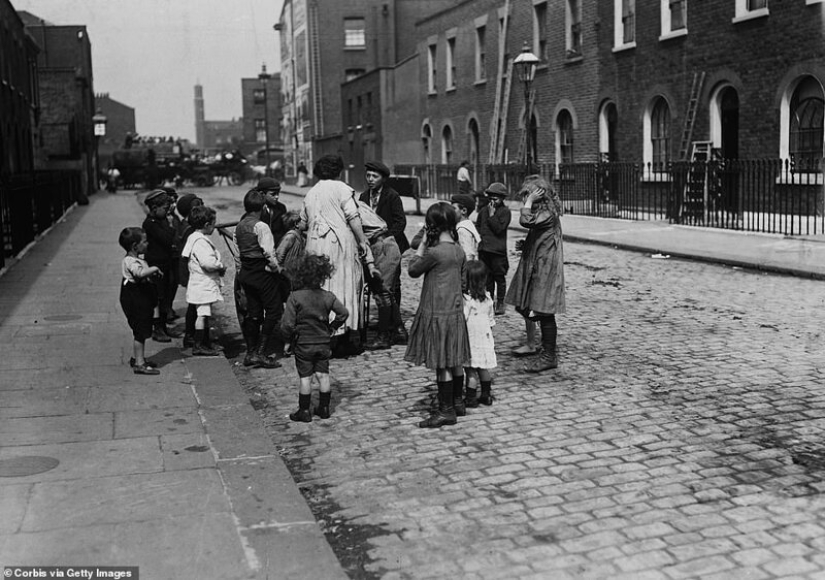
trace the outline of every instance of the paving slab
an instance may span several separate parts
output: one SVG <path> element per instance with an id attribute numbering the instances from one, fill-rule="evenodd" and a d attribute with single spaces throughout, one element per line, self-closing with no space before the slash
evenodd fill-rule
<path id="1" fill-rule="evenodd" d="M 87 441 L 112 440 L 114 428 L 114 417 L 109 413 L 99 413 L 68 416 L 9 418 L 0 421 L 0 438 L 4 445 L 16 446 L 25 445 L 39 445 L 51 443 L 65 443 Z"/>

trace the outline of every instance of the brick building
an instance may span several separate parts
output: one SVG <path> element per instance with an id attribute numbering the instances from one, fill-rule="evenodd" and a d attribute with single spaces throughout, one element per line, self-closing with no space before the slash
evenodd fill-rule
<path id="1" fill-rule="evenodd" d="M 39 134 L 34 146 L 42 151 L 36 160 L 36 167 L 42 169 L 64 169 L 81 171 L 82 187 L 85 192 L 95 192 L 98 187 L 92 117 L 95 113 L 91 44 L 85 25 L 52 25 L 29 13 L 20 11 L 19 14 L 29 33 L 40 48 L 37 65 L 40 107 Z"/>
<path id="2" fill-rule="evenodd" d="M 265 84 L 259 77 L 241 79 L 242 99 L 243 144 L 241 150 L 247 156 L 255 154 L 259 150 L 264 149 L 268 138 L 270 149 L 282 148 L 282 133 L 281 78 L 279 74 L 272 74 Z"/>
<path id="3" fill-rule="evenodd" d="M 453 0 L 355 0 L 344 2 L 337 0 L 285 0 L 276 29 L 280 32 L 283 122 L 284 141 L 289 169 L 302 160 L 310 169 L 315 159 L 327 153 L 346 155 L 349 147 L 343 118 L 341 84 L 381 67 L 390 67 L 414 54 L 416 50 L 414 29 L 410 24 L 419 18 L 453 4 Z"/>
<path id="4" fill-rule="evenodd" d="M 101 168 L 107 168 L 113 151 L 124 147 L 127 134 L 136 135 L 135 109 L 117 101 L 111 98 L 109 93 L 100 93 L 95 96 L 95 107 L 107 118 L 106 129 L 106 135 L 100 138 L 98 144 L 98 152 Z"/>
<path id="5" fill-rule="evenodd" d="M 39 97 L 37 81 L 37 61 L 38 47 L 32 38 L 26 32 L 24 23 L 8 0 L 0 0 L 0 176 L 5 177 L 34 170 L 33 132 L 37 125 L 37 117 L 39 110 Z"/>
<path id="6" fill-rule="evenodd" d="M 203 87 L 199 84 L 194 87 L 195 124 L 197 147 L 204 154 L 208 155 L 241 148 L 244 138 L 243 119 L 221 120 L 205 120 L 205 110 L 203 92 Z"/>

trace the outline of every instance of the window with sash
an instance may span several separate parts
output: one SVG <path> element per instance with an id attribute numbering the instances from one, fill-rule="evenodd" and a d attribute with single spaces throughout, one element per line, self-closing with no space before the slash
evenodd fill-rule
<path id="1" fill-rule="evenodd" d="M 582 46 L 581 27 L 581 0 L 567 0 L 566 11 L 566 48 L 568 56 L 577 56 L 581 55 Z"/>

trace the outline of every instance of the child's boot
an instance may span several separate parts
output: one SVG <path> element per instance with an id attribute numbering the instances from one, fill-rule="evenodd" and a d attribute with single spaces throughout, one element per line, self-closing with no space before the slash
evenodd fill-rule
<path id="1" fill-rule="evenodd" d="M 166 332 L 165 325 L 162 324 L 160 318 L 153 319 L 153 328 L 152 339 L 157 342 L 166 343 L 171 342 L 171 339 Z"/>
<path id="2" fill-rule="evenodd" d="M 489 406 L 493 404 L 494 398 L 492 395 L 491 390 L 492 381 L 481 381 L 481 395 L 478 400 L 478 402 L 486 406 Z"/>
<path id="3" fill-rule="evenodd" d="M 316 408 L 314 414 L 323 419 L 327 419 L 331 417 L 330 408 L 331 392 L 320 392 L 319 397 L 319 404 Z"/>
<path id="4" fill-rule="evenodd" d="M 291 414 L 289 416 L 292 421 L 299 422 L 304 422 L 308 423 L 312 421 L 312 413 L 310 412 L 311 396 L 310 394 L 305 395 L 303 394 L 299 394 L 299 409 Z"/>
<path id="5" fill-rule="evenodd" d="M 202 329 L 195 329 L 194 344 L 192 351 L 192 356 L 219 356 L 220 353 L 206 346 L 204 342 L 204 335 L 205 331 Z"/>
<path id="6" fill-rule="evenodd" d="M 392 315 L 392 306 L 383 306 L 378 308 L 378 334 L 373 340 L 365 345 L 366 350 L 379 350 L 391 348 L 393 342 L 391 337 Z"/>
<path id="7" fill-rule="evenodd" d="M 207 320 L 207 323 L 204 329 L 204 345 L 208 348 L 212 349 L 220 353 L 223 352 L 223 347 L 218 344 L 213 343 L 211 336 L 211 330 L 209 324 L 209 320 Z"/>
<path id="8" fill-rule="evenodd" d="M 464 399 L 464 385 L 465 375 L 463 374 L 459 376 L 454 376 L 452 381 L 453 389 L 452 393 L 453 397 L 453 403 L 456 416 L 461 417 L 466 416 L 466 409 Z"/>
<path id="9" fill-rule="evenodd" d="M 466 395 L 464 399 L 465 408 L 478 408 L 479 404 L 478 392 L 476 388 L 472 388 L 468 386 L 466 389 Z"/>
<path id="10" fill-rule="evenodd" d="M 280 362 L 275 357 L 267 356 L 266 353 L 266 348 L 270 338 L 270 335 L 266 334 L 262 334 L 259 341 L 256 352 L 257 362 L 256 366 L 260 368 L 274 369 L 282 366 Z"/>
<path id="11" fill-rule="evenodd" d="M 438 410 L 434 411 L 430 417 L 418 423 L 419 428 L 439 428 L 445 425 L 453 425 L 457 423 L 457 419 L 453 402 L 453 385 L 452 381 L 445 381 L 443 382 L 438 382 Z"/>
<path id="12" fill-rule="evenodd" d="M 531 373 L 536 373 L 557 368 L 558 364 L 556 353 L 557 331 L 557 326 L 554 315 L 541 318 L 540 322 L 542 338 L 542 351 L 538 357 L 530 364 L 525 367 L 525 371 Z"/>

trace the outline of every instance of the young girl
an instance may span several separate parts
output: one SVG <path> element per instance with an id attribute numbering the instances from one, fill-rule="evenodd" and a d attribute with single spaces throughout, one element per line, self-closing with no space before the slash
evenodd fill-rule
<path id="1" fill-rule="evenodd" d="M 161 275 L 159 267 L 149 265 L 141 256 L 147 249 L 147 237 L 143 229 L 136 227 L 127 227 L 120 233 L 119 244 L 127 252 L 122 262 L 122 279 L 120 293 L 120 303 L 133 334 L 133 356 L 130 361 L 134 374 L 156 375 L 160 372 L 145 357 L 145 341 L 153 335 L 153 317 L 157 302 L 157 292 L 154 279 Z"/>
<path id="2" fill-rule="evenodd" d="M 311 422 L 310 402 L 313 376 L 318 380 L 320 393 L 318 406 L 314 413 L 322 419 L 330 418 L 331 387 L 329 373 L 329 361 L 331 357 L 330 339 L 334 331 L 341 327 L 349 316 L 349 312 L 340 300 L 331 292 L 320 288 L 332 275 L 334 268 L 327 256 L 306 254 L 290 265 L 288 273 L 293 283 L 293 289 L 287 302 L 281 322 L 281 334 L 292 343 L 297 373 L 300 379 L 298 410 L 290 415 L 290 420 L 298 422 Z M 336 315 L 330 323 L 330 312 Z"/>
<path id="3" fill-rule="evenodd" d="M 492 328 L 495 324 L 495 308 L 492 298 L 486 289 L 488 278 L 488 269 L 482 261 L 469 261 L 466 265 L 466 288 L 464 298 L 464 316 L 466 321 L 470 344 L 471 357 L 470 364 L 465 370 L 468 382 L 465 403 L 467 407 L 476 408 L 479 404 L 492 405 L 493 399 L 491 392 L 491 378 L 489 369 L 497 367 Z M 481 398 L 478 397 L 477 384 L 481 383 Z"/>
<path id="4" fill-rule="evenodd" d="M 291 264 L 295 263 L 304 253 L 306 242 L 303 232 L 299 229 L 300 219 L 300 215 L 298 211 L 291 210 L 286 213 L 282 219 L 286 232 L 279 243 L 275 251 L 275 256 L 278 262 L 285 271 L 289 271 Z"/>
<path id="5" fill-rule="evenodd" d="M 216 356 L 221 354 L 206 342 L 206 332 L 212 312 L 212 304 L 223 300 L 221 292 L 221 278 L 226 272 L 226 268 L 222 263 L 220 254 L 208 237 L 214 230 L 216 215 L 215 209 L 204 206 L 192 207 L 188 220 L 190 224 L 195 230 L 187 240 L 181 256 L 188 259 L 189 271 L 189 279 L 186 292 L 186 299 L 189 304 L 195 305 L 197 317 L 195 323 L 194 345 L 192 351 L 193 356 Z"/>
<path id="6" fill-rule="evenodd" d="M 424 276 L 419 306 L 411 326 L 409 343 L 405 355 L 405 360 L 435 370 L 438 389 L 438 409 L 429 418 L 418 423 L 421 428 L 436 428 L 457 423 L 456 403 L 463 409 L 463 368 L 470 360 L 470 346 L 463 312 L 462 279 L 465 261 L 464 253 L 457 242 L 456 224 L 457 220 L 455 209 L 446 203 L 436 203 L 428 209 L 425 221 L 426 234 L 410 260 L 408 270 L 411 277 Z"/>

